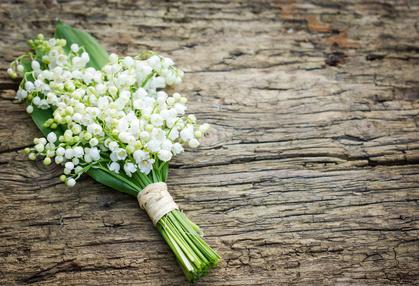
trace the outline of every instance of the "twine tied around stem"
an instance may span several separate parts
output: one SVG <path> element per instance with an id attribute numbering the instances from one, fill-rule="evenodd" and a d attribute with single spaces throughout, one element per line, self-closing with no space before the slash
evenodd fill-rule
<path id="1" fill-rule="evenodd" d="M 155 226 L 161 218 L 166 214 L 172 211 L 172 210 L 179 209 L 178 205 L 174 201 L 172 197 L 168 191 L 166 183 L 162 182 L 159 182 L 148 185 L 139 193 L 137 197 L 140 207 L 145 210 Z"/>

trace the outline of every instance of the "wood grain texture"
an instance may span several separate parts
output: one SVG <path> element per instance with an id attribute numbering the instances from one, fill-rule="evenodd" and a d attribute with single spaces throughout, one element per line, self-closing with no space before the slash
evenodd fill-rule
<path id="1" fill-rule="evenodd" d="M 11 60 L 26 50 L 25 40 L 39 33 L 52 34 L 56 17 L 91 32 L 109 51 L 132 55 L 143 49 L 153 49 L 171 57 L 186 71 L 185 80 L 180 88 L 189 99 L 190 109 L 199 119 L 211 123 L 213 128 L 199 149 L 185 153 L 172 163 L 168 183 L 177 202 L 204 231 L 207 239 L 223 256 L 222 264 L 197 285 L 416 285 L 419 280 L 419 127 L 419 3 L 415 1 L 233 1 L 205 1 L 157 2 L 109 0 L 79 1 L 2 1 L 0 5 L 0 189 L 0 285 L 187 285 L 175 259 L 135 200 L 128 196 L 108 189 L 86 177 L 72 190 L 57 182 L 60 169 L 28 161 L 20 152 L 39 134 L 23 107 L 12 102 L 17 85 L 7 78 L 5 70 Z"/>

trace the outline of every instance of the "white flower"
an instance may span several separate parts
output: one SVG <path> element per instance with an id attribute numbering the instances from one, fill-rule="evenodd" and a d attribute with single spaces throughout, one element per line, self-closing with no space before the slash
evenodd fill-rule
<path id="1" fill-rule="evenodd" d="M 163 161 L 165 162 L 169 161 L 172 157 L 172 153 L 170 151 L 164 150 L 160 150 L 158 153 L 158 158 Z"/>
<path id="2" fill-rule="evenodd" d="M 188 143 L 189 147 L 194 148 L 198 147 L 199 145 L 199 141 L 196 139 L 194 138 L 190 140 L 189 141 Z"/>
<path id="3" fill-rule="evenodd" d="M 170 151 L 172 147 L 173 143 L 169 140 L 164 140 L 161 145 L 161 149 Z"/>
<path id="4" fill-rule="evenodd" d="M 117 55 L 113 53 L 111 54 L 110 54 L 109 58 L 109 62 L 113 64 L 117 63 L 118 61 L 118 55 Z"/>
<path id="5" fill-rule="evenodd" d="M 152 152 L 157 152 L 161 149 L 160 148 L 162 142 L 158 140 L 153 139 L 149 141 L 146 145 L 148 149 Z"/>
<path id="6" fill-rule="evenodd" d="M 83 157 L 84 153 L 84 151 L 82 147 L 81 146 L 77 146 L 73 148 L 73 156 L 77 158 L 79 158 Z"/>
<path id="7" fill-rule="evenodd" d="M 98 148 L 94 147 L 92 148 L 90 148 L 88 155 L 93 159 L 91 160 L 96 161 L 100 160 L 100 150 Z"/>
<path id="8" fill-rule="evenodd" d="M 142 150 L 136 150 L 133 154 L 133 156 L 135 160 L 138 163 L 136 164 L 140 164 L 141 161 L 148 160 L 149 158 L 149 154 L 146 152 Z"/>
<path id="9" fill-rule="evenodd" d="M 172 129 L 168 135 L 168 138 L 173 141 L 177 139 L 179 136 L 179 131 L 176 129 Z"/>
<path id="10" fill-rule="evenodd" d="M 65 150 L 65 154 L 64 154 L 66 159 L 72 159 L 74 157 L 74 153 L 72 148 L 68 148 Z"/>
<path id="11" fill-rule="evenodd" d="M 132 173 L 136 172 L 137 168 L 136 168 L 135 164 L 134 164 L 130 162 L 124 164 L 124 170 L 127 176 L 131 177 L 132 175 Z"/>
<path id="12" fill-rule="evenodd" d="M 144 160 L 139 163 L 138 166 L 141 172 L 147 175 L 148 174 L 149 174 L 152 169 L 152 168 L 154 161 L 153 159 L 147 159 L 149 160 Z"/>
<path id="13" fill-rule="evenodd" d="M 121 148 L 119 148 L 114 151 L 119 161 L 120 160 L 125 160 L 126 156 L 127 158 L 127 153 L 125 149 Z"/>
<path id="14" fill-rule="evenodd" d="M 179 114 L 183 115 L 185 112 L 187 108 L 186 107 L 186 106 L 180 103 L 176 103 L 174 106 L 174 107 L 178 114 Z"/>
<path id="15" fill-rule="evenodd" d="M 50 132 L 47 136 L 47 140 L 51 143 L 55 143 L 57 141 L 57 137 L 55 133 L 54 132 Z"/>
<path id="16" fill-rule="evenodd" d="M 192 127 L 192 125 L 188 125 L 187 127 L 183 129 L 180 133 L 181 138 L 185 141 L 188 141 L 192 139 L 194 135 L 193 125 Z"/>
<path id="17" fill-rule="evenodd" d="M 168 97 L 166 101 L 166 103 L 170 106 L 174 105 L 176 102 L 175 98 L 171 97 Z"/>
<path id="18" fill-rule="evenodd" d="M 110 155 L 110 157 L 111 161 L 116 162 L 114 161 L 118 161 L 118 157 L 115 151 L 113 151 Z"/>
<path id="19" fill-rule="evenodd" d="M 115 151 L 119 146 L 119 144 L 117 142 L 113 141 L 108 144 L 108 148 L 112 151 Z"/>
<path id="20" fill-rule="evenodd" d="M 159 56 L 155 55 L 151 56 L 151 57 L 147 59 L 148 64 L 153 68 L 157 70 L 159 69 L 161 65 L 160 58 Z"/>
<path id="21" fill-rule="evenodd" d="M 120 165 L 116 162 L 111 162 L 108 166 L 109 170 L 115 172 L 115 173 L 119 173 L 120 169 Z"/>
<path id="22" fill-rule="evenodd" d="M 184 150 L 181 144 L 179 143 L 174 143 L 172 146 L 172 151 L 174 155 L 176 155 L 182 153 Z"/>
<path id="23" fill-rule="evenodd" d="M 131 143 L 135 141 L 135 137 L 128 132 L 121 132 L 119 135 L 119 139 L 124 143 L 129 144 L 127 143 Z"/>
<path id="24" fill-rule="evenodd" d="M 38 96 L 36 96 L 32 99 L 32 103 L 37 106 L 39 106 L 41 103 L 41 98 Z"/>
<path id="25" fill-rule="evenodd" d="M 144 141 L 149 141 L 147 140 L 151 137 L 150 136 L 149 132 L 145 131 L 141 131 L 143 132 L 140 132 L 140 139 Z"/>
<path id="26" fill-rule="evenodd" d="M 129 67 L 133 65 L 134 63 L 134 62 L 133 58 L 128 56 L 129 57 L 125 57 L 123 60 L 124 65 Z"/>
<path id="27" fill-rule="evenodd" d="M 153 114 L 150 116 L 150 120 L 153 125 L 157 127 L 159 127 L 163 125 L 163 117 L 159 114 Z"/>
<path id="28" fill-rule="evenodd" d="M 87 131 L 94 135 L 98 135 L 101 136 L 102 134 L 102 128 L 99 124 L 95 123 L 92 123 L 87 126 Z"/>

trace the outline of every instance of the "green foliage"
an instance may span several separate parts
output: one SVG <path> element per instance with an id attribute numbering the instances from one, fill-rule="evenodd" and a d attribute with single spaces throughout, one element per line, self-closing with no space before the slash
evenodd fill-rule
<path id="1" fill-rule="evenodd" d="M 66 49 L 68 52 L 72 44 L 74 43 L 84 48 L 89 55 L 90 59 L 88 65 L 96 69 L 101 69 L 108 61 L 108 54 L 104 48 L 98 43 L 96 39 L 86 32 L 79 30 L 61 22 L 59 20 L 56 26 L 55 37 L 67 40 Z"/>

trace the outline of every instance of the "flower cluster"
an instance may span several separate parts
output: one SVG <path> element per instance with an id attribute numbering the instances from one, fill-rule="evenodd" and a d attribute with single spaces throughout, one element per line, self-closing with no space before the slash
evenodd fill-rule
<path id="1" fill-rule="evenodd" d="M 171 59 L 152 53 L 146 53 L 136 57 L 119 57 L 114 54 L 110 55 L 108 63 L 100 71 L 88 66 L 89 56 L 82 47 L 72 43 L 70 50 L 66 50 L 66 41 L 61 39 L 45 40 L 41 35 L 29 42 L 34 52 L 16 59 L 8 70 L 10 77 L 22 76 L 23 80 L 16 95 L 17 100 L 27 102 L 27 113 L 45 109 L 53 109 L 52 117 L 45 122 L 44 126 L 52 130 L 46 138 L 34 138 L 35 147 L 24 150 L 32 160 L 40 156 L 44 157 L 43 162 L 47 165 L 53 161 L 64 166 L 64 174 L 60 177 L 68 186 L 73 186 L 82 173 L 99 164 L 116 173 L 122 172 L 130 177 L 135 173 L 149 174 L 156 162 L 168 162 L 173 156 L 183 152 L 184 145 L 194 148 L 199 146 L 199 140 L 208 129 L 208 124 L 198 125 L 195 115 L 185 115 L 187 99 L 178 93 L 168 94 L 164 88 L 180 83 L 184 73 L 176 67 Z"/>

